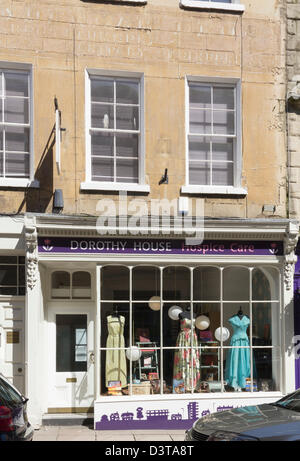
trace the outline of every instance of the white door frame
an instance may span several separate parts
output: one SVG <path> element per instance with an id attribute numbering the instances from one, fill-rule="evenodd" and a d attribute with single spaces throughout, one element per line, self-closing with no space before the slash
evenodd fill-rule
<path id="1" fill-rule="evenodd" d="M 49 355 L 48 378 L 48 412 L 88 412 L 93 405 L 95 397 L 95 363 L 94 359 L 95 349 L 94 339 L 95 319 L 95 303 L 82 300 L 79 302 L 59 300 L 61 301 L 53 301 L 48 303 L 47 313 L 48 327 L 47 326 L 48 333 L 47 338 Z M 56 372 L 56 315 L 87 315 L 87 372 Z M 59 399 L 55 395 L 55 388 L 59 385 L 62 393 L 67 397 Z M 82 394 L 77 398 L 78 392 Z M 78 381 L 73 382 L 74 378 Z M 84 390 L 86 391 L 84 396 Z"/>

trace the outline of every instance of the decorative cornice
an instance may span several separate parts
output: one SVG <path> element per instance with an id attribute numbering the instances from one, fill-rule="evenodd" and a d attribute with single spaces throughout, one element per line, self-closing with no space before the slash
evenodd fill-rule
<path id="1" fill-rule="evenodd" d="M 108 237 L 115 237 L 119 235 L 130 238 L 130 236 L 137 237 L 140 233 L 141 237 L 155 238 L 177 238 L 186 237 L 188 228 L 195 231 L 195 220 L 192 218 L 184 221 L 184 228 L 175 220 L 171 216 L 169 226 L 165 226 L 163 222 L 158 218 L 157 220 L 147 217 L 149 219 L 147 228 L 137 227 L 123 227 L 124 220 L 130 224 L 130 217 L 122 217 L 119 222 L 117 217 L 115 226 L 103 226 L 97 229 L 97 217 L 83 216 L 44 216 L 37 216 L 37 228 L 39 236 L 46 237 L 52 237 L 56 236 L 65 237 L 100 237 L 104 235 Z M 203 223 L 201 223 L 204 229 L 204 237 L 205 239 L 274 240 L 284 240 L 290 220 L 284 219 L 217 219 L 205 218 Z"/>

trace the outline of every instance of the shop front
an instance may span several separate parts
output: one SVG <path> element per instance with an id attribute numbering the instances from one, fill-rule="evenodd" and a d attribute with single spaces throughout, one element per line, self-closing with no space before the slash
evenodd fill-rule
<path id="1" fill-rule="evenodd" d="M 285 220 L 278 225 L 249 232 L 249 222 L 237 233 L 213 229 L 200 245 L 187 245 L 184 238 L 165 238 L 101 237 L 78 231 L 62 235 L 47 228 L 38 229 L 37 247 L 39 280 L 43 301 L 43 325 L 45 336 L 42 355 L 46 377 L 41 384 L 45 395 L 42 413 L 77 412 L 94 411 L 95 428 L 101 430 L 176 428 L 188 428 L 197 417 L 230 408 L 275 401 L 295 387 L 294 355 L 290 348 L 290 333 L 293 329 L 291 272 L 292 260 L 287 259 L 287 228 L 288 224 Z M 29 297 L 33 295 L 35 287 L 29 293 Z"/>

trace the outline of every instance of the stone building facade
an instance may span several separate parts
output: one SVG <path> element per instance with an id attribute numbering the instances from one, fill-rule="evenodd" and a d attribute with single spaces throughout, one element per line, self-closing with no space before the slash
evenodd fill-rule
<path id="1" fill-rule="evenodd" d="M 156 415 L 161 417 L 160 424 L 190 426 L 194 407 L 202 414 L 244 404 L 274 400 L 295 389 L 293 278 L 298 229 L 297 217 L 289 208 L 288 191 L 293 200 L 292 176 L 288 176 L 287 140 L 296 162 L 292 141 L 286 134 L 286 69 L 293 65 L 290 45 L 296 25 L 289 16 L 296 6 L 282 0 L 258 1 L 148 0 L 124 1 L 52 0 L 3 0 L 0 5 L 0 90 L 1 108 L 0 137 L 0 336 L 0 368 L 28 397 L 29 418 L 37 427 L 49 413 L 94 411 L 96 429 L 123 428 L 128 424 L 157 427 Z M 245 346 L 249 366 L 238 383 L 227 371 L 231 362 L 232 319 L 239 311 L 249 324 Z M 176 353 L 180 336 L 179 317 L 183 311 L 196 318 L 195 342 L 185 346 L 198 358 L 193 364 Z M 200 210 L 204 241 L 190 242 L 177 219 L 186 216 L 191 229 L 196 217 L 194 210 Z M 112 218 L 114 208 L 119 219 L 99 228 L 98 216 L 104 212 Z M 154 215 L 156 221 L 127 221 L 138 214 L 144 218 Z M 124 408 L 125 426 L 118 422 L 120 405 Z M 111 334 L 114 318 L 118 318 L 117 334 Z M 205 343 L 202 320 L 208 324 Z M 290 111 L 288 122 L 298 115 Z M 111 362 L 117 357 L 117 373 Z M 173 412 L 174 420 L 162 420 Z M 167 226 L 163 218 L 173 217 Z M 118 336 L 117 346 L 111 336 Z M 147 413 L 151 418 L 141 421 Z"/>

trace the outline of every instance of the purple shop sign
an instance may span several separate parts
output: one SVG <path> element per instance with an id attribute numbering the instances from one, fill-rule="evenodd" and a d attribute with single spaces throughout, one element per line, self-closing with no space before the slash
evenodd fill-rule
<path id="1" fill-rule="evenodd" d="M 251 256 L 279 256 L 283 255 L 283 243 L 280 241 L 235 241 L 226 240 L 222 241 L 214 240 L 207 240 L 198 245 L 186 245 L 185 240 L 173 239 L 130 239 L 108 238 L 99 238 L 94 239 L 90 238 L 44 238 L 40 237 L 38 240 L 38 249 L 40 253 L 92 254 L 132 254 L 153 255 L 157 254 L 172 255 L 227 255 L 236 256 L 240 255 Z"/>

